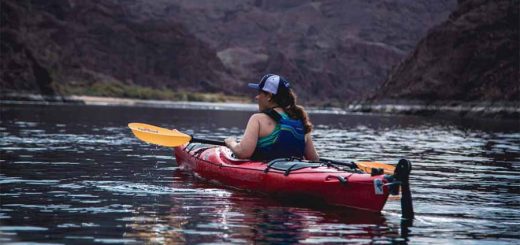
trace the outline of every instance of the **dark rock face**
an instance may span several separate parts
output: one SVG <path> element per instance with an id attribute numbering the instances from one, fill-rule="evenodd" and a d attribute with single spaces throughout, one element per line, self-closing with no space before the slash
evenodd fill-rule
<path id="1" fill-rule="evenodd" d="M 89 1 L 67 0 L 1 0 L 1 72 L 0 85 L 2 90 L 23 90 L 53 95 L 57 85 L 88 86 L 95 82 L 113 82 L 188 91 L 243 93 L 247 91 L 245 82 L 257 81 L 266 72 L 283 74 L 292 82 L 298 94 L 306 103 L 325 104 L 332 101 L 343 102 L 361 98 L 364 93 L 371 91 L 382 83 L 391 67 L 397 64 L 416 44 L 429 28 L 443 21 L 456 6 L 455 0 L 387 0 L 383 1 L 363 0 L 346 1 L 342 0 L 219 0 L 203 1 L 181 0 L 95 0 Z"/>
<path id="2" fill-rule="evenodd" d="M 49 0 L 43 1 L 28 1 L 2 0 L 1 13 L 2 22 L 1 33 L 1 47 L 2 59 L 0 63 L 2 68 L 0 82 L 2 91 L 20 90 L 46 94 L 54 94 L 54 85 L 68 83 L 74 86 L 86 86 L 94 82 L 110 82 L 114 81 L 158 88 L 182 89 L 189 91 L 214 91 L 221 88 L 214 86 L 211 81 L 221 81 L 226 79 L 224 66 L 216 56 L 215 52 L 184 29 L 182 25 L 174 22 L 158 19 L 140 19 L 126 9 L 126 5 L 114 0 L 82 1 Z M 131 5 L 133 1 L 124 1 Z"/>
<path id="3" fill-rule="evenodd" d="M 519 31 L 519 17 L 520 1 L 514 0 L 465 0 L 459 2 L 459 6 L 449 17 L 447 21 L 431 30 L 428 34 L 418 45 L 414 52 L 396 68 L 392 72 L 382 86 L 372 97 L 375 101 L 388 99 L 397 100 L 416 100 L 429 102 L 450 101 L 463 101 L 512 102 L 520 100 Z"/>
<path id="4" fill-rule="evenodd" d="M 170 3 L 160 2 L 142 1 L 140 8 L 164 16 L 174 16 L 187 27 L 189 31 L 216 49 L 218 56 L 226 67 L 240 81 L 257 81 L 263 73 L 278 73 L 284 75 L 294 84 L 299 96 L 307 102 L 346 101 L 360 98 L 362 93 L 373 90 L 383 82 L 389 70 L 409 53 L 428 29 L 446 19 L 448 15 L 456 6 L 456 0 L 429 1 L 417 0 L 410 1 L 400 0 L 374 1 L 360 0 L 345 1 L 341 0 L 301 0 L 281 1 L 277 0 L 233 1 L 226 0 L 200 1 L 181 0 Z"/>

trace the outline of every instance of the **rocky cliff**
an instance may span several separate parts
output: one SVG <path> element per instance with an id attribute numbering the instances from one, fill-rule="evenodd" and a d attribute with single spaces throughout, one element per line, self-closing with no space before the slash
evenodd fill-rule
<path id="1" fill-rule="evenodd" d="M 222 91 L 221 86 L 216 86 L 213 82 L 234 82 L 226 78 L 225 68 L 217 57 L 216 52 L 191 34 L 182 25 L 170 20 L 143 18 L 129 10 L 126 4 L 113 0 L 78 1 L 66 0 L 27 1 L 1 0 L 1 73 L 0 84 L 2 92 L 15 91 L 24 91 L 52 95 L 60 92 L 61 87 L 88 87 L 95 83 L 119 83 L 149 87 L 193 91 Z M 133 1 L 124 1 L 130 5 Z"/>
<path id="2" fill-rule="evenodd" d="M 322 103 L 328 101 L 344 102 L 361 98 L 362 94 L 371 91 L 382 83 L 386 77 L 388 71 L 409 53 L 428 29 L 446 19 L 448 15 L 455 7 L 457 1 L 451 0 L 434 1 L 416 0 L 392 0 L 378 1 L 356 0 L 347 1 L 341 0 L 250 0 L 232 1 L 226 0 L 200 1 L 181 0 L 177 1 L 142 1 L 138 10 L 166 18 L 174 16 L 192 33 L 217 51 L 217 55 L 228 70 L 240 81 L 256 81 L 262 73 L 270 72 L 283 74 L 296 85 L 299 96 L 306 102 Z"/>
<path id="3" fill-rule="evenodd" d="M 392 66 L 398 63 L 411 50 L 428 29 L 444 20 L 455 7 L 455 0 L 388 0 L 380 1 L 358 0 L 349 1 L 337 0 L 225 0 L 203 1 L 180 0 L 176 1 L 160 0 L 98 0 L 90 1 L 68 0 L 27 1 L 1 0 L 1 73 L 0 84 L 2 92 L 19 90 L 49 94 L 61 93 L 67 89 L 81 87 L 85 91 L 97 84 L 120 84 L 178 91 L 224 92 L 230 94 L 245 93 L 243 83 L 257 80 L 265 72 L 281 73 L 292 81 L 303 101 L 324 104 L 336 101 L 342 102 L 360 98 L 362 94 L 379 86 Z"/>
<path id="4" fill-rule="evenodd" d="M 442 103 L 448 101 L 475 102 L 520 102 L 519 30 L 520 17 L 519 19 L 520 0 L 459 0 L 458 7 L 449 17 L 446 21 L 429 31 L 411 54 L 392 71 L 380 89 L 372 95 L 371 100 L 375 101 L 402 100 L 413 100 L 428 103 Z"/>

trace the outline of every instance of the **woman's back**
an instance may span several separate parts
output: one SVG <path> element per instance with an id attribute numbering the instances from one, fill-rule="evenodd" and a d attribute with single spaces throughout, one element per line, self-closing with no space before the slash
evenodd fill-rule
<path id="1" fill-rule="evenodd" d="M 271 160 L 277 158 L 288 158 L 292 157 L 299 158 L 303 158 L 305 147 L 305 133 L 302 121 L 297 119 L 292 119 L 282 110 L 273 110 L 264 111 L 262 118 L 266 120 L 260 122 L 261 126 L 259 127 L 265 129 L 260 131 L 255 150 L 251 158 L 257 160 Z M 268 123 L 264 126 L 262 123 Z M 274 127 L 271 123 L 275 123 Z"/>

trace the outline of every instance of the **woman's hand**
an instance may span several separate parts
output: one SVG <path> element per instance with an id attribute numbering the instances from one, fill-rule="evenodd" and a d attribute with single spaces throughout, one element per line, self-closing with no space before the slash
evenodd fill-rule
<path id="1" fill-rule="evenodd" d="M 228 148 L 232 149 L 237 145 L 236 138 L 234 137 L 229 137 L 224 140 L 224 141 L 226 145 Z"/>
<path id="2" fill-rule="evenodd" d="M 305 159 L 313 161 L 319 161 L 319 156 L 315 148 L 314 144 L 312 140 L 311 133 L 307 133 L 305 136 L 305 148 L 304 155 Z"/>

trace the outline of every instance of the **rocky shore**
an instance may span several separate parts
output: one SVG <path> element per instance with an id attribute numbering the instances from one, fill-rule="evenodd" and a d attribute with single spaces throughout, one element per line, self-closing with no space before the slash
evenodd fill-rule
<path id="1" fill-rule="evenodd" d="M 179 101 L 157 100 L 148 100 L 124 98 L 89 96 L 74 95 L 72 96 L 46 96 L 38 94 L 4 94 L 0 95 L 0 105 L 19 104 L 25 104 L 29 105 L 33 104 L 38 105 L 76 105 L 99 106 L 121 106 L 144 107 L 167 108 L 199 109 L 234 110 L 239 110 L 252 111 L 256 110 L 257 106 L 256 104 L 241 103 L 233 102 L 220 102 L 198 101 Z"/>
<path id="2" fill-rule="evenodd" d="M 517 103 L 506 102 L 498 103 L 489 103 L 461 102 L 453 101 L 447 104 L 429 104 L 408 102 L 404 102 L 400 104 L 395 103 L 389 104 L 351 104 L 345 108 L 346 110 L 356 112 L 391 114 L 404 114 L 411 115 L 434 116 L 442 115 L 443 116 L 456 116 L 468 118 L 484 118 L 509 119 L 520 120 L 520 105 Z"/>
<path id="3" fill-rule="evenodd" d="M 395 114 L 427 116 L 455 116 L 465 118 L 476 118 L 499 119 L 516 120 L 520 123 L 520 102 L 484 103 L 452 101 L 448 103 L 438 103 L 426 104 L 419 101 L 388 101 L 381 103 L 377 103 L 355 102 L 341 108 L 335 107 L 319 107 L 307 106 L 309 113 L 333 113 L 337 114 L 356 113 Z M 102 106 L 125 106 L 144 107 L 167 108 L 198 109 L 229 110 L 256 111 L 258 105 L 251 103 L 223 102 L 185 101 L 147 100 L 123 98 L 88 96 L 44 96 L 37 94 L 4 94 L 0 96 L 0 105 L 19 104 L 34 104 L 43 105 L 56 104 L 79 105 Z"/>

